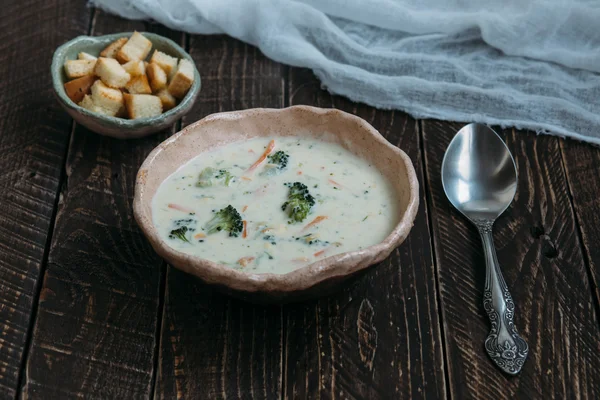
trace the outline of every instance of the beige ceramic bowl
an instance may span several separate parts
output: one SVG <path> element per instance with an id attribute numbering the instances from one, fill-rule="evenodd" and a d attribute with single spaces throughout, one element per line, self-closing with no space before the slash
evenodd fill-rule
<path id="1" fill-rule="evenodd" d="M 157 253 L 172 265 L 238 297 L 260 302 L 297 300 L 323 294 L 348 277 L 385 259 L 409 234 L 418 209 L 418 183 L 412 163 L 405 153 L 389 143 L 367 122 L 353 115 L 334 109 L 325 109 L 303 106 L 295 106 L 283 109 L 255 109 L 211 115 L 187 127 L 162 143 L 148 156 L 138 172 L 135 190 L 134 213 L 137 222 Z M 325 136 L 368 161 L 377 168 L 389 179 L 396 191 L 397 206 L 401 212 L 401 217 L 393 231 L 382 243 L 361 250 L 334 255 L 283 275 L 268 273 L 247 273 L 203 259 L 179 252 L 171 247 L 161 239 L 152 222 L 152 200 L 160 184 L 183 164 L 202 153 L 233 142 L 266 136 L 306 136 L 325 139 L 324 133 L 334 134 Z"/>

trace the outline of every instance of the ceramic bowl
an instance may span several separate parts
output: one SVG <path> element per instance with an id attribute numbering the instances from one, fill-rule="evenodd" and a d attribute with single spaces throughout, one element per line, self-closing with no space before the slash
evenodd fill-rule
<path id="1" fill-rule="evenodd" d="M 283 109 L 259 109 L 213 114 L 187 127 L 155 148 L 143 163 L 137 175 L 134 202 L 134 214 L 137 222 L 157 253 L 172 265 L 203 280 L 233 295 L 256 302 L 283 302 L 303 299 L 326 293 L 348 277 L 385 259 L 409 234 L 418 209 L 419 197 L 418 181 L 411 161 L 405 153 L 385 140 L 372 126 L 360 118 L 335 109 L 325 109 L 303 106 L 296 106 Z M 356 155 L 365 159 L 383 173 L 395 189 L 397 204 L 401 216 L 396 226 L 384 241 L 362 250 L 333 255 L 285 274 L 263 273 L 247 273 L 175 250 L 162 240 L 154 226 L 152 214 L 152 200 L 160 184 L 185 163 L 202 153 L 233 142 L 248 140 L 257 137 L 281 137 L 285 136 L 304 136 L 336 142 Z"/>
<path id="2" fill-rule="evenodd" d="M 63 66 L 65 61 L 69 59 L 77 59 L 78 53 L 83 51 L 96 56 L 109 44 L 119 38 L 131 36 L 132 32 L 124 32 L 114 34 L 94 37 L 88 36 L 80 36 L 58 47 L 54 54 L 51 66 L 51 73 L 55 95 L 62 106 L 76 122 L 99 134 L 122 139 L 142 137 L 166 129 L 190 110 L 200 90 L 201 84 L 200 75 L 194 66 L 195 76 L 194 83 L 185 97 L 176 107 L 158 116 L 132 120 L 101 115 L 83 108 L 74 103 L 66 94 L 63 85 L 67 80 Z M 152 33 L 142 32 L 144 36 L 153 43 L 152 52 L 156 49 L 178 58 L 185 58 L 194 63 L 190 55 L 172 40 Z"/>

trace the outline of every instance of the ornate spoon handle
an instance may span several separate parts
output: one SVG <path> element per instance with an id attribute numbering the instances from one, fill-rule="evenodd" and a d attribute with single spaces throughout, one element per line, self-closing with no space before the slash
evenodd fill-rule
<path id="1" fill-rule="evenodd" d="M 491 330 L 485 342 L 485 349 L 492 360 L 506 373 L 514 375 L 520 371 L 528 354 L 528 345 L 519 335 L 514 325 L 513 319 L 514 315 L 514 304 L 505 281 L 500 270 L 493 241 L 492 229 L 493 221 L 476 223 L 483 242 L 486 263 L 486 280 L 483 304 L 491 323 Z"/>

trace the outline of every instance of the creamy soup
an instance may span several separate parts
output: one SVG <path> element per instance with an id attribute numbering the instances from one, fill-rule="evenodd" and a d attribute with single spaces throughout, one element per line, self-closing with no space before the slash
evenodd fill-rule
<path id="1" fill-rule="evenodd" d="M 270 139 L 259 138 L 227 145 L 215 151 L 204 153 L 188 162 L 162 183 L 153 199 L 153 219 L 162 239 L 176 250 L 245 271 L 263 273 L 285 273 L 332 255 L 362 249 L 380 242 L 391 233 L 399 218 L 395 205 L 393 189 L 378 170 L 339 145 L 317 140 L 290 137 Z"/>

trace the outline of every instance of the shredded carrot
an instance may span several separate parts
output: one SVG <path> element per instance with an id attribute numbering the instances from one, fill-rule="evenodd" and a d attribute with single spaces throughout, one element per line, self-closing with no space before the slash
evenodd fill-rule
<path id="1" fill-rule="evenodd" d="M 243 257 L 238 260 L 237 263 L 243 267 L 247 266 L 250 263 L 256 258 L 254 257 L 249 256 L 247 257 Z"/>
<path id="2" fill-rule="evenodd" d="M 247 221 L 245 220 L 243 220 L 243 229 L 242 238 L 246 238 L 247 236 Z"/>
<path id="3" fill-rule="evenodd" d="M 299 257 L 301 258 L 295 258 L 291 260 L 294 262 L 306 262 L 310 260 L 306 257 Z"/>
<path id="4" fill-rule="evenodd" d="M 248 172 L 252 171 L 265 160 L 267 156 L 271 153 L 275 146 L 275 141 L 271 140 L 268 145 L 264 153 L 259 158 L 252 166 L 248 168 Z"/>
<path id="5" fill-rule="evenodd" d="M 262 186 L 254 192 L 254 195 L 259 198 L 262 197 L 272 188 L 273 184 L 270 182 L 268 182 L 268 183 Z"/>
<path id="6" fill-rule="evenodd" d="M 242 176 L 241 179 L 244 180 L 248 181 L 252 181 L 252 179 L 248 177 Z"/>
<path id="7" fill-rule="evenodd" d="M 329 218 L 326 216 L 317 216 L 313 221 L 306 225 L 303 229 L 303 231 L 308 229 L 317 224 Z"/>
<path id="8" fill-rule="evenodd" d="M 325 253 L 325 251 L 328 249 L 324 249 L 324 250 L 319 251 L 315 253 L 314 252 L 314 257 L 318 257 Z"/>
<path id="9" fill-rule="evenodd" d="M 304 173 L 302 171 L 298 171 L 297 174 L 297 175 L 301 175 Z"/>
<path id="10" fill-rule="evenodd" d="M 333 185 L 340 188 L 343 188 L 343 186 L 337 182 L 331 179 L 328 179 L 328 182 Z"/>
<path id="11" fill-rule="evenodd" d="M 242 208 L 242 212 L 245 212 L 247 210 L 248 206 L 246 205 Z"/>
<path id="12" fill-rule="evenodd" d="M 168 206 L 168 208 L 174 209 L 183 212 L 190 213 L 194 213 L 194 210 L 192 210 L 174 203 L 169 203 Z"/>
<path id="13" fill-rule="evenodd" d="M 205 238 L 207 236 L 203 233 L 196 233 L 198 234 L 194 235 L 194 238 L 197 239 Z"/>

